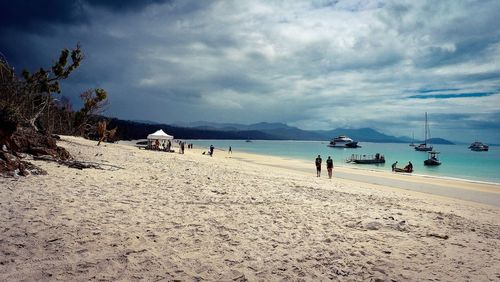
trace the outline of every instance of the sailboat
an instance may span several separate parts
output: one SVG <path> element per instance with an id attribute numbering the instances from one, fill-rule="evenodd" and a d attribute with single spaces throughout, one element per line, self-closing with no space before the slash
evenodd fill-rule
<path id="1" fill-rule="evenodd" d="M 412 140 L 411 144 L 408 145 L 412 147 L 413 147 L 417 146 L 414 144 L 414 134 L 412 131 Z"/>
<path id="2" fill-rule="evenodd" d="M 425 138 L 424 143 L 423 143 L 413 148 L 417 151 L 424 151 L 426 152 L 434 150 L 432 146 L 427 146 L 427 140 L 428 132 L 430 136 L 430 133 L 427 118 L 427 112 L 425 112 L 425 134 Z"/>

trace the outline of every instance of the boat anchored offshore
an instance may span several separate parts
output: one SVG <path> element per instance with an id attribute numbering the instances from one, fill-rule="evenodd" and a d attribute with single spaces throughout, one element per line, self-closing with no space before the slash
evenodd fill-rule
<path id="1" fill-rule="evenodd" d="M 413 148 L 417 151 L 432 151 L 433 149 L 433 147 L 431 146 L 427 146 L 427 141 L 428 133 L 430 138 L 430 131 L 428 126 L 427 117 L 427 112 L 425 112 L 425 127 L 424 131 L 425 136 L 424 143 L 423 143 Z"/>
<path id="2" fill-rule="evenodd" d="M 412 131 L 412 141 L 410 145 L 409 143 L 409 146 L 413 147 L 417 146 L 414 144 L 414 135 Z"/>
<path id="3" fill-rule="evenodd" d="M 339 135 L 341 136 L 336 137 L 330 141 L 329 145 L 326 145 L 330 147 L 349 148 L 357 148 L 361 146 L 356 145 L 359 143 L 358 142 L 344 135 Z"/>
<path id="4" fill-rule="evenodd" d="M 427 160 L 424 160 L 424 165 L 429 166 L 434 166 L 441 165 L 441 161 L 439 160 L 437 156 L 440 153 L 435 151 L 431 151 L 427 153 L 429 154 L 429 155 Z"/>
<path id="5" fill-rule="evenodd" d="M 347 159 L 346 163 L 366 164 L 376 164 L 385 163 L 385 157 L 382 155 L 378 153 L 374 154 L 376 155 L 358 155 L 352 154 L 350 158 L 351 159 Z"/>
<path id="6" fill-rule="evenodd" d="M 489 150 L 489 146 L 480 142 L 476 141 L 477 142 L 473 142 L 468 148 L 472 151 L 487 151 Z"/>

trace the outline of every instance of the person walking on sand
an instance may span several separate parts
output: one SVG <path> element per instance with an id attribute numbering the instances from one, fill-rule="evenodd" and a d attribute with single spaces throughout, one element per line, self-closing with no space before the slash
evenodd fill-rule
<path id="1" fill-rule="evenodd" d="M 328 158 L 326 162 L 327 169 L 329 178 L 330 180 L 332 177 L 333 165 L 333 161 L 329 155 Z"/>
<path id="2" fill-rule="evenodd" d="M 229 148 L 228 153 L 231 154 L 232 154 L 232 148 L 230 145 Z"/>
<path id="3" fill-rule="evenodd" d="M 212 145 L 210 145 L 209 151 L 210 153 L 211 158 L 213 155 L 214 150 L 214 146 Z"/>
<path id="4" fill-rule="evenodd" d="M 318 156 L 315 160 L 315 162 L 317 173 L 317 177 L 320 177 L 321 171 L 321 166 L 322 160 L 319 154 Z"/>
<path id="5" fill-rule="evenodd" d="M 397 160 L 396 162 L 391 165 L 392 171 L 395 171 L 396 166 L 398 162 Z"/>

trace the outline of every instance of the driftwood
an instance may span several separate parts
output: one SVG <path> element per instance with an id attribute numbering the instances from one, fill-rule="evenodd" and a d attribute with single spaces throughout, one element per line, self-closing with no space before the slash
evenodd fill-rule
<path id="1" fill-rule="evenodd" d="M 124 169 L 126 168 L 114 165 L 102 163 L 94 162 L 83 162 L 90 165 L 103 166 L 105 166 L 113 168 L 116 170 L 120 169 Z"/>
<path id="2" fill-rule="evenodd" d="M 67 150 L 56 145 L 56 139 L 49 135 L 37 131 L 33 128 L 12 120 L 8 113 L 0 109 L 0 175 L 9 177 L 26 176 L 30 174 L 47 174 L 43 170 L 34 166 L 27 161 L 32 156 L 42 156 L 47 155 L 62 160 L 70 160 L 71 156 Z"/>
<path id="3" fill-rule="evenodd" d="M 448 235 L 442 235 L 434 233 L 430 233 L 425 236 L 429 237 L 433 237 L 446 240 L 450 238 L 449 237 Z"/>

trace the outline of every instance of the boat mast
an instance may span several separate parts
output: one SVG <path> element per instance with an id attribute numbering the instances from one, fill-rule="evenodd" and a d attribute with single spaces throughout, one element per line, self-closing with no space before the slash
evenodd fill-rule
<path id="1" fill-rule="evenodd" d="M 424 131 L 425 136 L 424 143 L 426 147 L 427 144 L 427 134 L 428 130 L 427 117 L 427 112 L 425 112 L 425 127 L 424 129 L 425 133 Z"/>
<path id="2" fill-rule="evenodd" d="M 428 123 L 426 122 L 427 126 L 428 138 L 431 139 L 430 126 L 429 127 Z M 427 114 L 426 116 L 426 121 L 427 121 Z M 429 143 L 430 145 L 430 141 L 429 139 Z"/>

